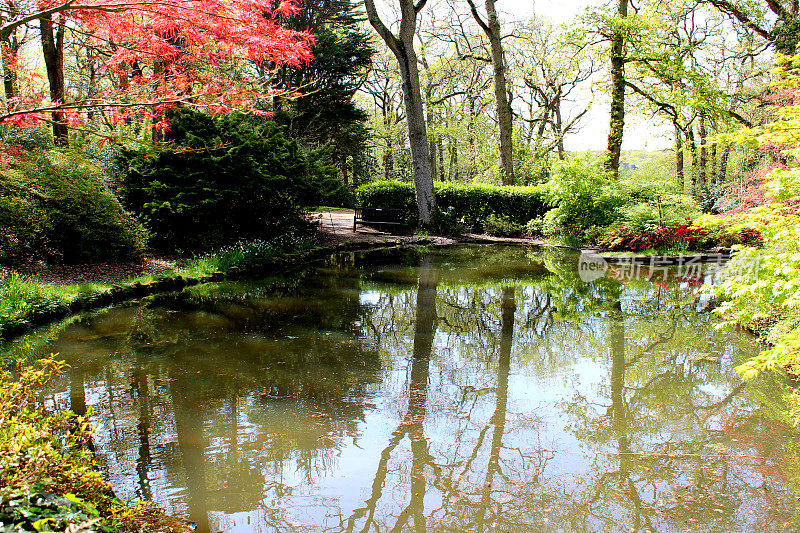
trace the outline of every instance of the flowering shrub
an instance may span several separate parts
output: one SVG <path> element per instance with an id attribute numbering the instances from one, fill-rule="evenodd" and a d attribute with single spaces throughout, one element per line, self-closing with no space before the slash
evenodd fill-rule
<path id="1" fill-rule="evenodd" d="M 744 245 L 758 247 L 762 246 L 764 242 L 764 237 L 754 223 L 733 215 L 723 215 L 719 216 L 709 215 L 704 215 L 694 220 L 693 225 L 704 231 L 704 236 L 698 245 L 705 249 L 721 246 L 727 248 L 739 245 Z"/>
<path id="2" fill-rule="evenodd" d="M 600 242 L 601 246 L 613 251 L 632 251 L 636 252 L 653 249 L 682 248 L 690 249 L 696 247 L 697 243 L 703 239 L 705 231 L 689 223 L 685 223 L 651 230 L 647 230 L 638 232 L 624 225 L 612 231 Z"/>
<path id="3" fill-rule="evenodd" d="M 23 157 L 26 151 L 22 146 L 0 143 L 0 169 L 6 169 L 15 167 L 19 159 Z"/>

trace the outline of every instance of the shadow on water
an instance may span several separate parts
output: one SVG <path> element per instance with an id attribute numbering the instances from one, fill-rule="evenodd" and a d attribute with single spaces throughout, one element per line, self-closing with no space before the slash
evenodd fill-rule
<path id="1" fill-rule="evenodd" d="M 57 352 L 71 364 L 69 375 L 43 394 L 49 406 L 89 413 L 98 428 L 94 444 L 110 481 L 121 496 L 151 499 L 195 521 L 198 531 L 699 531 L 797 530 L 800 453 L 796 433 L 781 420 L 779 406 L 764 399 L 779 397 L 783 384 L 773 379 L 743 385 L 731 368 L 759 349 L 746 334 L 719 331 L 695 285 L 676 280 L 580 281 L 574 254 L 509 247 L 463 246 L 443 249 L 338 255 L 324 266 L 288 278 L 199 286 L 86 316 L 30 349 L 40 353 Z"/>

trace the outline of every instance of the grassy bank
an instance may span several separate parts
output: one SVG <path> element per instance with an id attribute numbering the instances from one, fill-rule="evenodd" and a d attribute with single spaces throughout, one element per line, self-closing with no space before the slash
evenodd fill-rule
<path id="1" fill-rule="evenodd" d="M 172 290 L 203 282 L 214 281 L 243 274 L 255 273 L 273 266 L 293 264 L 311 255 L 327 252 L 328 248 L 320 248 L 310 239 L 289 235 L 266 241 L 255 241 L 243 242 L 202 255 L 177 264 L 171 271 L 160 276 L 147 274 L 130 278 L 113 285 L 106 283 L 59 284 L 47 283 L 33 276 L 11 273 L 0 280 L 0 340 L 8 339 L 25 332 L 31 328 L 62 318 L 79 311 L 102 307 L 115 302 L 167 290 Z"/>

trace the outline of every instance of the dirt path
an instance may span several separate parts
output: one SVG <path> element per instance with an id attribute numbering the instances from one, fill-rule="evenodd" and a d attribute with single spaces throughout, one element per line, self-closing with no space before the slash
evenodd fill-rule
<path id="1" fill-rule="evenodd" d="M 347 242 L 392 243 L 400 242 L 404 244 L 409 244 L 420 241 L 432 242 L 436 244 L 445 244 L 458 242 L 454 239 L 436 236 L 426 237 L 416 235 L 408 231 L 400 231 L 396 232 L 384 231 L 371 226 L 358 226 L 357 231 L 353 231 L 353 224 L 354 210 L 349 210 L 315 212 L 311 214 L 312 219 L 320 222 L 320 230 L 324 241 L 331 244 Z"/>
<path id="2" fill-rule="evenodd" d="M 353 231 L 354 210 L 340 210 L 338 211 L 325 211 L 312 213 L 312 217 L 321 223 L 320 228 L 324 240 L 331 243 L 354 242 L 395 242 L 399 241 L 405 244 L 409 244 L 420 241 L 432 242 L 434 244 L 450 244 L 458 242 L 491 243 L 500 244 L 504 243 L 542 245 L 542 241 L 526 238 L 511 238 L 495 237 L 487 235 L 467 234 L 457 237 L 423 236 L 416 235 L 407 231 L 394 232 L 383 231 L 371 226 L 358 226 L 357 231 Z"/>

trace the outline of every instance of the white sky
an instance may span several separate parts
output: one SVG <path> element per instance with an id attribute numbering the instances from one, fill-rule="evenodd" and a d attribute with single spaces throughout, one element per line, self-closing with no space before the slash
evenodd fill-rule
<path id="1" fill-rule="evenodd" d="M 580 14 L 589 6 L 606 4 L 614 0 L 497 0 L 496 6 L 503 20 L 522 20 L 534 15 L 548 19 L 556 25 L 566 22 Z M 605 150 L 607 143 L 610 100 L 599 85 L 591 108 L 579 123 L 580 130 L 565 137 L 565 148 L 570 151 Z M 629 112 L 625 118 L 626 126 L 623 142 L 623 150 L 660 150 L 673 147 L 672 133 L 658 117 L 644 116 Z M 576 106 L 582 109 L 591 98 L 588 81 L 581 102 L 576 102 Z M 379 4 L 386 6 L 393 4 L 393 0 L 379 0 Z M 435 9 L 436 3 L 429 2 L 425 9 Z M 479 7 L 483 0 L 476 0 Z"/>
<path id="2" fill-rule="evenodd" d="M 514 18 L 523 19 L 535 14 L 540 17 L 545 17 L 558 24 L 568 21 L 592 5 L 601 5 L 608 2 L 603 0 L 497 0 L 497 6 L 507 17 L 513 14 Z M 594 102 L 590 110 L 580 123 L 581 127 L 580 131 L 565 138 L 566 149 L 575 151 L 606 149 L 607 141 L 610 103 L 606 94 L 600 93 L 595 96 Z M 626 118 L 626 126 L 623 142 L 623 150 L 660 150 L 674 146 L 670 131 L 659 117 L 645 116 L 628 112 Z"/>

